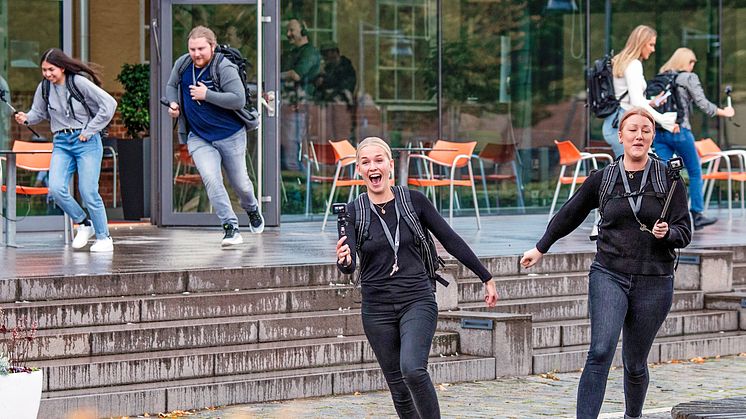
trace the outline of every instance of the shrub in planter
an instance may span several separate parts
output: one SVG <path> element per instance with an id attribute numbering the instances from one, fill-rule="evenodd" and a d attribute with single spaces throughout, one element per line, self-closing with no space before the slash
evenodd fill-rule
<path id="1" fill-rule="evenodd" d="M 147 190 L 144 177 L 144 158 L 143 139 L 147 137 L 150 125 L 149 114 L 149 78 L 149 64 L 124 64 L 116 79 L 125 87 L 118 109 L 131 140 L 117 141 L 117 146 L 120 157 L 120 173 L 124 218 L 130 220 L 138 220 L 144 216 L 144 194 Z"/>
<path id="2" fill-rule="evenodd" d="M 26 318 L 16 319 L 16 325 L 12 328 L 7 325 L 7 318 L 0 308 L 0 411 L 3 417 L 22 419 L 33 419 L 37 418 L 41 398 L 42 384 L 42 370 L 27 366 L 27 360 L 36 336 L 37 322 L 31 322 Z"/>

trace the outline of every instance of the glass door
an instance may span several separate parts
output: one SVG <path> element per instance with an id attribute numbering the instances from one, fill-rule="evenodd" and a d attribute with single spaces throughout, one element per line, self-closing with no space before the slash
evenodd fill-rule
<path id="1" fill-rule="evenodd" d="M 167 0 L 153 3 L 153 44 L 151 48 L 151 61 L 155 63 L 151 76 L 151 131 L 156 133 L 153 149 L 154 163 L 153 214 L 157 225 L 217 225 L 220 221 L 213 212 L 200 176 L 184 144 L 180 144 L 174 120 L 169 117 L 166 107 L 159 104 L 159 99 L 165 96 L 166 84 L 175 61 L 187 51 L 187 37 L 192 28 L 199 25 L 207 26 L 216 33 L 218 44 L 226 44 L 238 49 L 250 64 L 247 68 L 247 80 L 257 86 L 257 98 L 270 98 L 276 89 L 277 60 L 276 7 L 271 1 L 269 7 L 255 0 Z M 277 158 L 267 158 L 277 154 L 277 125 L 272 102 L 263 99 L 261 104 L 262 122 L 260 129 L 248 133 L 246 160 L 248 171 L 257 195 L 261 202 L 267 225 L 278 225 L 279 209 L 276 205 L 277 176 L 270 175 L 277 171 Z M 247 214 L 238 206 L 238 200 L 226 178 L 226 187 L 241 225 L 248 224 Z"/>

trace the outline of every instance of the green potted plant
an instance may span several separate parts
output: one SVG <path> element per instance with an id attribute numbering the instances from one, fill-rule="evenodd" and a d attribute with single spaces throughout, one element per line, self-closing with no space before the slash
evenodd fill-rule
<path id="1" fill-rule="evenodd" d="M 124 92 L 120 101 L 118 108 L 130 139 L 116 142 L 120 159 L 120 183 L 122 195 L 122 203 L 124 218 L 130 220 L 138 220 L 145 215 L 145 207 L 144 202 L 149 190 L 149 183 L 144 180 L 144 169 L 149 163 L 149 128 L 150 124 L 149 111 L 150 92 L 149 91 L 150 69 L 148 64 L 124 64 L 116 79 L 124 86 Z"/>
<path id="2" fill-rule="evenodd" d="M 16 319 L 16 326 L 11 328 L 7 324 L 7 319 L 4 312 L 0 308 L 0 411 L 3 417 L 22 419 L 36 419 L 41 399 L 43 376 L 41 369 L 29 367 L 27 363 L 36 334 L 37 322 L 31 322 L 26 318 Z"/>

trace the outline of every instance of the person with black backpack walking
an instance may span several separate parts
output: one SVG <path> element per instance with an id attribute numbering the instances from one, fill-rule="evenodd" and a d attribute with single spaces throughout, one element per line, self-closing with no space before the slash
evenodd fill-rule
<path id="1" fill-rule="evenodd" d="M 492 276 L 464 241 L 454 231 L 422 193 L 398 186 L 392 187 L 390 178 L 395 166 L 388 143 L 377 137 L 369 137 L 362 141 L 357 148 L 357 169 L 368 190 L 346 207 L 347 220 L 355 220 L 355 227 L 347 229 L 336 245 L 337 265 L 343 274 L 353 274 L 358 260 L 360 264 L 359 284 L 362 288 L 362 321 L 364 330 L 388 384 L 396 412 L 400 418 L 440 418 L 440 410 L 436 392 L 427 369 L 429 354 L 436 327 L 438 309 L 434 294 L 434 280 L 444 281 L 433 272 L 438 260 L 429 231 L 442 243 L 446 250 L 476 274 L 484 282 L 486 306 L 494 307 L 498 298 Z"/>
<path id="2" fill-rule="evenodd" d="M 100 75 L 90 66 L 68 56 L 56 47 L 43 52 L 40 63 L 44 80 L 38 84 L 29 113 L 19 112 L 15 114 L 15 121 L 20 124 L 34 125 L 44 120 L 49 120 L 53 137 L 53 148 L 49 171 L 49 193 L 59 207 L 78 225 L 71 247 L 78 249 L 85 247 L 90 239 L 95 236 L 95 243 L 88 249 L 92 252 L 113 252 L 113 241 L 109 234 L 107 217 L 103 201 L 99 193 L 99 180 L 103 150 L 100 132 L 106 127 L 114 115 L 117 105 L 116 100 L 101 88 Z M 76 170 L 78 174 L 78 190 L 89 213 L 89 217 L 69 192 L 69 184 Z"/>
<path id="3" fill-rule="evenodd" d="M 597 418 L 604 399 L 609 369 L 615 356 L 620 334 L 623 330 L 622 357 L 624 368 L 625 418 L 640 418 L 649 382 L 648 355 L 656 335 L 670 309 L 672 302 L 676 250 L 687 246 L 692 238 L 686 191 L 675 167 L 667 169 L 666 164 L 649 153 L 655 133 L 655 119 L 643 108 L 630 108 L 621 118 L 618 138 L 624 149 L 623 154 L 603 170 L 594 172 L 551 220 L 543 236 L 533 249 L 525 252 L 520 262 L 526 269 L 534 266 L 556 241 L 574 231 L 593 209 L 598 208 L 600 216 L 596 255 L 589 272 L 588 308 L 591 326 L 591 343 L 577 392 L 576 414 L 579 419 Z"/>
<path id="4" fill-rule="evenodd" d="M 645 96 L 646 82 L 641 61 L 648 59 L 655 50 L 657 35 L 656 31 L 647 25 L 639 25 L 631 32 L 623 49 L 612 58 L 612 66 L 614 93 L 619 103 L 617 110 L 604 119 L 602 130 L 605 141 L 612 147 L 614 153 L 617 157 L 623 154 L 623 147 L 618 136 L 618 122 L 625 111 L 633 107 L 641 107 L 648 111 L 658 123 L 665 129 L 672 132 L 678 132 L 679 127 L 675 120 L 676 113 L 666 113 L 662 114 L 653 109 L 651 105 L 662 99 L 662 95 L 650 101 Z"/>
<path id="5" fill-rule="evenodd" d="M 238 220 L 223 182 L 221 166 L 239 198 L 240 206 L 247 212 L 249 219 L 249 228 L 252 233 L 261 233 L 264 228 L 264 221 L 246 166 L 247 130 L 257 126 L 243 116 L 246 112 L 246 87 L 242 81 L 236 65 L 220 52 L 216 52 L 217 40 L 213 30 L 203 26 L 194 27 L 188 37 L 188 52 L 177 59 L 167 83 L 166 94 L 169 105 L 169 115 L 179 121 L 179 139 L 182 144 L 186 144 L 205 186 L 209 200 L 221 222 L 224 232 L 222 247 L 244 243 L 239 231 Z"/>
<path id="6" fill-rule="evenodd" d="M 720 108 L 706 98 L 699 77 L 693 71 L 697 59 L 693 51 L 688 48 L 678 48 L 664 65 L 660 69 L 660 74 L 655 78 L 669 81 L 671 95 L 667 101 L 675 101 L 676 108 L 681 116 L 680 124 L 681 128 L 679 133 L 672 133 L 662 129 L 657 130 L 654 145 L 655 152 L 662 159 L 666 161 L 672 158 L 674 153 L 683 159 L 684 164 L 689 176 L 689 195 L 691 200 L 690 209 L 695 231 L 718 221 L 716 217 L 709 217 L 703 214 L 704 208 L 703 186 L 701 164 L 695 145 L 695 141 L 689 116 L 694 104 L 710 117 L 732 117 L 736 113 L 732 107 Z"/>

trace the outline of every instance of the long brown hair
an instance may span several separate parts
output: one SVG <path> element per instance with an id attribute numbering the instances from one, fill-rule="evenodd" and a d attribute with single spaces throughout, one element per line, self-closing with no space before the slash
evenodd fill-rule
<path id="1" fill-rule="evenodd" d="M 70 57 L 61 50 L 57 48 L 50 48 L 43 53 L 40 61 L 40 65 L 45 61 L 57 67 L 64 69 L 66 74 L 75 74 L 84 73 L 88 75 L 93 82 L 98 86 L 102 84 L 99 72 L 93 69 L 90 65 L 86 64 L 79 60 Z"/>

